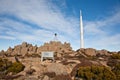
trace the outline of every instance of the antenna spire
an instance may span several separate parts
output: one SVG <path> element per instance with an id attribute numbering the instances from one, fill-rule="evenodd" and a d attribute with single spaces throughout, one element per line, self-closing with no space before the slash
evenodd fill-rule
<path id="1" fill-rule="evenodd" d="M 80 9 L 80 42 L 81 46 L 80 44 L 81 48 L 84 48 L 84 43 L 83 30 L 83 26 L 82 17 L 82 13 Z"/>

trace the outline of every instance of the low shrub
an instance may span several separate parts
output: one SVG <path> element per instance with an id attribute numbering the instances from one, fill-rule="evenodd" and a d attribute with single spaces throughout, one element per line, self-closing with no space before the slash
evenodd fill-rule
<path id="1" fill-rule="evenodd" d="M 75 77 L 81 78 L 85 80 L 92 80 L 90 79 L 95 80 L 116 80 L 116 75 L 108 68 L 101 66 L 87 66 L 85 67 L 80 67 L 78 70 L 76 75 L 78 75 Z"/>
<path id="2" fill-rule="evenodd" d="M 112 54 L 111 57 L 113 59 L 120 59 L 120 54 Z"/>
<path id="3" fill-rule="evenodd" d="M 18 62 L 14 62 L 8 69 L 7 71 L 8 73 L 11 72 L 15 74 L 20 72 L 23 71 L 25 67 L 22 63 Z"/>
<path id="4" fill-rule="evenodd" d="M 116 64 L 112 70 L 115 74 L 117 78 L 117 80 L 120 80 L 120 63 Z"/>
<path id="5" fill-rule="evenodd" d="M 9 66 L 10 67 L 12 64 L 12 62 L 7 60 L 8 59 L 4 59 L 0 58 L 0 72 L 3 72 L 7 70 Z"/>
<path id="6" fill-rule="evenodd" d="M 24 65 L 22 63 L 18 62 L 12 63 L 11 61 L 7 61 L 9 60 L 7 59 L 0 58 L 0 80 L 9 80 L 7 79 L 12 80 L 14 79 L 11 79 L 15 77 L 11 75 L 10 76 L 8 75 L 10 72 L 15 73 L 17 73 L 23 70 L 24 69 Z M 8 77 L 9 77 L 9 78 L 8 79 Z"/>

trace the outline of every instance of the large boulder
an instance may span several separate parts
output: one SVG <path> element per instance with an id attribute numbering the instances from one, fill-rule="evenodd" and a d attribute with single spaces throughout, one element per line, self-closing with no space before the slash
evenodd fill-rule
<path id="1" fill-rule="evenodd" d="M 69 74 L 67 73 L 67 69 L 66 66 L 58 63 L 53 63 L 47 66 L 47 72 L 55 72 L 57 76 L 58 75 L 62 75 L 61 74 L 65 75 Z"/>
<path id="2" fill-rule="evenodd" d="M 98 49 L 97 54 L 102 55 L 108 55 L 106 56 L 110 55 L 109 51 L 102 49 L 104 50 L 99 50 Z"/>
<path id="3" fill-rule="evenodd" d="M 89 56 L 96 56 L 96 50 L 92 48 L 88 48 L 86 49 L 85 50 L 85 54 Z"/>
<path id="4" fill-rule="evenodd" d="M 22 48 L 21 51 L 21 53 L 24 57 L 28 52 L 28 48 Z"/>

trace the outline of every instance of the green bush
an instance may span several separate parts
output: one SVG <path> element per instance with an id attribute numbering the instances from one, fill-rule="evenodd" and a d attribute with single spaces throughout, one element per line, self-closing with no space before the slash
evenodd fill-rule
<path id="1" fill-rule="evenodd" d="M 9 72 L 7 73 L 11 72 L 15 74 L 21 72 L 19 71 L 23 71 L 25 66 L 21 63 L 19 62 L 14 62 L 8 69 L 7 71 Z"/>
<path id="2" fill-rule="evenodd" d="M 120 80 L 120 63 L 119 63 L 115 65 L 112 71 L 114 72 L 117 78 L 117 80 Z"/>
<path id="3" fill-rule="evenodd" d="M 12 79 L 19 76 L 16 76 L 8 75 L 11 71 L 14 75 L 15 74 L 23 70 L 24 69 L 24 65 L 22 63 L 18 62 L 13 63 L 7 59 L 0 58 L 0 80 L 14 80 Z"/>
<path id="4" fill-rule="evenodd" d="M 113 59 L 120 59 L 120 54 L 112 54 L 111 57 Z"/>
<path id="5" fill-rule="evenodd" d="M 92 80 L 90 79 L 95 80 L 116 80 L 116 77 L 114 73 L 108 68 L 101 66 L 89 66 L 85 67 L 80 67 L 78 70 L 77 75 L 79 76 L 76 76 L 85 80 Z"/>
<path id="6" fill-rule="evenodd" d="M 10 67 L 12 64 L 12 62 L 7 60 L 8 59 L 4 59 L 0 58 L 0 72 L 3 72 L 7 70 L 9 66 Z"/>

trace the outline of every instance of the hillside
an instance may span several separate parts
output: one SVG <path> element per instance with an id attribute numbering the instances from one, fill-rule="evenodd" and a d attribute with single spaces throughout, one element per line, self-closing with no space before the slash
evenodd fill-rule
<path id="1" fill-rule="evenodd" d="M 17 45 L 13 48 L 9 47 L 7 51 L 3 51 L 3 49 L 0 53 L 0 79 L 6 80 L 10 79 L 11 80 L 80 80 L 78 79 L 85 80 L 92 80 L 90 79 L 97 80 L 106 80 L 106 76 L 107 78 L 107 80 L 119 80 L 120 78 L 120 51 L 118 52 L 112 52 L 105 50 L 98 50 L 91 48 L 83 49 L 79 49 L 76 51 L 72 50 L 72 48 L 70 45 L 70 43 L 65 43 L 67 42 L 64 43 L 52 41 L 48 43 L 45 43 L 41 46 L 34 46 L 31 44 L 29 44 L 26 42 L 21 43 L 23 44 Z M 45 59 L 45 60 L 41 62 L 41 52 L 43 52 L 44 51 L 50 51 L 54 52 L 54 56 L 55 60 L 53 61 L 50 59 Z M 17 67 L 20 66 L 22 67 Z"/>

